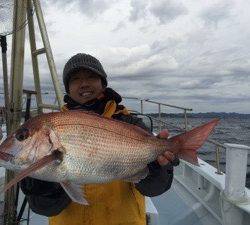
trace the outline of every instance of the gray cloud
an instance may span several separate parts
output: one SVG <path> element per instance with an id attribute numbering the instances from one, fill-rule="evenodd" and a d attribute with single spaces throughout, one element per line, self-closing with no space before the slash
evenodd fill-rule
<path id="1" fill-rule="evenodd" d="M 72 9 L 80 11 L 83 14 L 89 17 L 90 18 L 95 17 L 101 14 L 105 11 L 111 6 L 113 1 L 103 0 L 48 0 L 46 1 L 45 2 L 45 6 L 48 7 L 49 7 L 50 4 L 57 4 L 57 7 L 60 8 L 64 8 L 67 10 L 72 10 Z"/>
<path id="2" fill-rule="evenodd" d="M 186 96 L 181 96 L 182 99 L 188 99 L 194 101 L 194 100 L 199 101 L 203 101 L 209 103 L 234 103 L 245 102 L 249 103 L 250 99 L 250 96 L 246 95 L 244 95 L 237 97 L 226 96 L 210 95 L 184 95 Z M 173 98 L 177 98 L 179 96 L 170 96 Z"/>
<path id="3" fill-rule="evenodd" d="M 157 1 L 152 1 L 152 3 L 149 9 L 149 10 L 155 17 L 159 19 L 160 23 L 164 24 L 169 22 L 173 20 L 182 15 L 184 15 L 188 13 L 188 9 L 179 1 L 173 0 L 159 0 Z"/>
<path id="4" fill-rule="evenodd" d="M 144 18 L 146 13 L 145 11 L 148 4 L 148 1 L 141 1 L 135 0 L 131 0 L 130 4 L 132 8 L 130 12 L 130 15 L 129 20 L 132 21 L 136 21 L 140 19 L 140 18 Z"/>
<path id="5" fill-rule="evenodd" d="M 124 21 L 120 21 L 115 27 L 115 28 L 110 31 L 115 32 L 116 32 L 124 28 L 126 28 L 126 25 Z"/>
<path id="6" fill-rule="evenodd" d="M 116 75 L 122 76 L 128 74 L 132 77 L 139 77 L 144 78 L 156 75 L 165 74 L 169 71 L 173 70 L 178 66 L 174 58 L 170 56 L 166 56 L 162 55 L 158 54 L 160 55 L 145 56 L 142 58 L 138 58 L 133 62 L 128 59 L 128 61 L 124 61 L 113 65 L 114 66 L 113 70 L 116 77 Z"/>
<path id="7" fill-rule="evenodd" d="M 207 25 L 212 25 L 217 27 L 217 24 L 221 21 L 225 20 L 229 17 L 231 16 L 231 10 L 233 6 L 231 0 L 230 2 L 226 1 L 223 1 L 206 9 L 200 14 L 200 17 L 204 20 Z"/>
<path id="8" fill-rule="evenodd" d="M 130 21 L 136 21 L 142 19 L 143 19 L 148 15 L 152 15 L 160 21 L 160 23 L 164 24 L 171 21 L 175 19 L 181 15 L 184 15 L 188 13 L 188 12 L 187 8 L 183 5 L 181 1 L 169 0 L 161 0 L 155 1 L 151 0 L 145 1 L 131 0 L 130 6 L 131 4 L 130 18 L 129 16 Z"/>
<path id="9" fill-rule="evenodd" d="M 80 6 L 79 10 L 83 13 L 90 17 L 95 16 L 101 13 L 102 13 L 109 8 L 110 4 L 110 1 L 100 0 L 83 0 L 85 1 L 78 0 L 79 8 Z"/>
<path id="10" fill-rule="evenodd" d="M 238 81 L 245 82 L 250 81 L 250 56 L 244 55 L 246 56 L 238 57 L 234 60 L 233 59 L 230 65 L 229 64 L 229 68 L 230 74 L 229 72 L 228 76 L 232 77 L 233 80 Z"/>
<path id="11" fill-rule="evenodd" d="M 231 70 L 231 74 L 230 74 L 234 79 L 235 80 L 244 81 L 242 82 L 249 80 L 250 80 L 250 68 L 246 69 L 242 68 L 234 68 Z"/>
<path id="12" fill-rule="evenodd" d="M 197 1 L 192 2 L 159 0 L 131 1 L 109 1 L 92 1 L 68 0 L 56 1 L 47 0 L 49 6 L 44 11 L 46 21 L 60 82 L 63 67 L 69 57 L 78 52 L 85 52 L 97 57 L 102 63 L 108 75 L 109 84 L 122 95 L 153 99 L 171 104 L 190 107 L 197 111 L 232 111 L 249 113 L 250 105 L 249 97 L 250 91 L 248 84 L 250 80 L 250 33 L 248 28 L 249 16 L 249 3 L 230 0 L 229 2 L 223 1 L 218 5 L 214 5 L 210 2 L 205 3 Z M 46 59 L 39 55 L 39 65 L 43 88 L 51 90 L 52 86 Z M 25 62 L 25 86 L 31 87 L 33 83 L 29 49 L 27 48 Z M 42 47 L 40 39 L 37 47 Z M 82 18 L 83 14 L 89 18 Z M 165 23 L 159 27 L 158 23 Z M 185 15 L 183 20 L 181 15 Z"/>
<path id="13" fill-rule="evenodd" d="M 149 45 L 140 45 L 142 46 L 137 46 L 130 48 L 106 48 L 102 50 L 101 54 L 101 58 L 105 59 L 107 71 L 115 76 L 128 76 L 135 77 L 141 75 L 141 78 L 145 78 L 154 75 L 164 74 L 170 71 L 175 70 L 178 66 L 178 64 L 173 56 L 169 54 L 165 53 L 153 53 L 153 51 Z M 109 56 L 112 55 L 112 58 Z"/>
<path id="14" fill-rule="evenodd" d="M 157 40 L 153 42 L 150 46 L 151 50 L 152 50 L 152 54 L 158 54 L 166 52 L 169 54 L 175 55 L 174 54 L 175 52 L 178 47 L 179 44 L 181 44 L 181 41 L 176 38 L 168 37 L 170 38 L 166 38 L 163 42 L 162 40 Z"/>
<path id="15" fill-rule="evenodd" d="M 191 90 L 198 89 L 205 89 L 210 88 L 217 83 L 222 81 L 223 80 L 219 77 L 220 78 L 209 78 L 198 80 L 193 79 L 185 82 L 182 82 L 179 87 L 182 89 L 193 89 Z"/>

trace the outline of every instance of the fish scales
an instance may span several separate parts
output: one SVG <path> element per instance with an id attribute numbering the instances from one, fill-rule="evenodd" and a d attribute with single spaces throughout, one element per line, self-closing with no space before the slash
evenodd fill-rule
<path id="1" fill-rule="evenodd" d="M 142 167 L 145 168 L 145 161 L 149 162 L 153 160 L 154 154 L 152 154 L 152 147 L 148 144 L 148 150 L 150 154 L 145 154 L 145 145 L 141 142 L 137 143 L 135 142 L 130 142 L 128 138 L 123 138 L 119 135 L 115 135 L 107 133 L 106 136 L 100 133 L 98 134 L 95 128 L 89 129 L 89 127 L 81 125 L 76 125 L 73 132 L 76 134 L 78 130 L 81 131 L 79 135 L 74 135 L 75 139 L 65 143 L 63 142 L 69 138 L 63 138 L 67 135 L 61 125 L 62 130 L 57 130 L 61 139 L 61 142 L 66 149 L 71 149 L 70 153 L 66 154 L 76 155 L 72 158 L 74 162 L 70 165 L 78 167 L 77 165 L 80 164 L 85 165 L 80 168 L 84 171 L 79 171 L 78 174 L 85 174 L 86 176 L 92 173 L 93 177 L 95 177 L 98 175 L 104 177 L 114 178 L 112 174 L 116 171 L 115 176 L 118 176 L 117 171 L 120 171 L 119 177 L 129 176 L 132 173 L 131 168 L 138 167 L 138 163 L 142 162 Z M 75 161 L 76 157 L 78 157 L 79 161 L 76 165 Z M 73 130 L 67 129 L 70 134 Z M 85 131 L 85 135 L 83 131 Z"/>
<path id="2" fill-rule="evenodd" d="M 16 171 L 21 171 L 15 178 L 5 186 L 6 190 L 25 177 L 29 176 L 47 181 L 59 182 L 71 199 L 76 202 L 82 204 L 86 204 L 86 201 L 81 194 L 82 190 L 78 184 L 100 183 L 109 182 L 115 180 L 124 180 L 130 182 L 137 182 L 147 176 L 148 172 L 147 164 L 155 160 L 159 155 L 166 151 L 170 151 L 176 155 L 196 165 L 198 164 L 197 154 L 196 151 L 204 142 L 214 127 L 219 121 L 215 119 L 208 123 L 176 136 L 166 139 L 160 139 L 136 126 L 111 119 L 107 119 L 92 113 L 88 113 L 80 111 L 70 111 L 65 113 L 59 112 L 40 115 L 31 119 L 23 124 L 17 131 L 7 137 L 0 147 L 0 164 L 9 169 Z"/>
<path id="3" fill-rule="evenodd" d="M 76 112 L 53 114 L 45 114 L 40 117 L 39 123 L 46 124 L 54 129 L 58 135 L 62 145 L 66 150 L 66 154 L 64 157 L 69 159 L 69 163 L 66 165 L 69 179 L 80 179 L 80 176 L 93 181 L 98 174 L 105 180 L 114 178 L 114 176 L 123 177 L 127 177 L 134 171 L 130 169 L 138 166 L 140 170 L 146 167 L 147 163 L 155 159 L 156 153 L 153 148 L 155 148 L 154 137 L 148 133 L 139 128 L 131 129 L 131 125 L 124 123 L 115 121 L 97 116 L 93 116 L 93 114 L 79 112 L 75 111 Z M 161 144 L 160 148 L 164 149 L 164 144 Z M 36 126 L 41 128 L 41 124 Z M 153 139 L 150 141 L 149 137 Z"/>
<path id="4" fill-rule="evenodd" d="M 128 124 L 124 122 L 116 121 L 112 119 L 106 118 L 104 118 L 93 113 L 84 113 L 84 114 L 80 111 L 74 111 L 72 116 L 72 111 L 68 111 L 70 112 L 59 113 L 56 115 L 51 114 L 51 115 L 46 114 L 42 115 L 44 116 L 48 115 L 46 119 L 47 120 L 51 122 L 54 126 L 54 127 L 59 126 L 63 126 L 67 124 L 69 125 L 72 124 L 72 125 L 81 124 L 86 126 L 93 127 L 97 128 L 103 131 L 106 130 L 110 132 L 116 133 L 119 134 L 124 137 L 129 137 L 132 139 L 138 140 L 145 141 L 145 137 L 149 137 L 152 136 L 152 135 L 134 125 Z M 135 129 L 132 129 L 132 125 L 133 127 Z"/>
<path id="5" fill-rule="evenodd" d="M 74 135 L 66 134 L 60 131 L 61 134 L 59 135 L 62 143 L 65 142 L 65 145 L 70 145 L 69 149 L 70 148 L 75 148 L 80 151 L 85 153 L 89 152 L 91 157 L 94 156 L 99 156 L 102 158 L 107 155 L 111 151 L 112 156 L 121 156 L 121 151 L 125 155 L 130 155 L 134 158 L 135 153 L 134 149 L 142 150 L 146 146 L 141 143 L 138 144 L 133 142 L 128 142 L 128 140 L 118 137 L 118 139 L 113 135 L 98 135 L 94 129 L 90 130 L 86 127 L 86 134 L 81 133 L 78 135 L 75 133 L 78 131 L 74 131 Z M 144 151 L 143 154 L 137 155 L 139 152 L 138 150 L 136 156 L 143 159 L 150 157 Z M 77 130 L 84 130 L 84 126 L 80 126 Z M 78 126 L 80 125 L 76 125 L 76 127 Z"/>

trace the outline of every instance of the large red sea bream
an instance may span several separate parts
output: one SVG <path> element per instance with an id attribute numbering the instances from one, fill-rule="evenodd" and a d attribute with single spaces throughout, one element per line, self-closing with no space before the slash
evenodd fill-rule
<path id="1" fill-rule="evenodd" d="M 47 181 L 59 182 L 73 201 L 83 204 L 87 204 L 82 191 L 82 185 L 92 183 L 103 183 L 115 180 L 123 180 L 133 182 L 138 182 L 147 176 L 148 172 L 147 164 L 157 159 L 159 155 L 166 151 L 170 151 L 179 157 L 193 164 L 198 164 L 196 152 L 198 148 L 202 145 L 219 120 L 216 119 L 206 124 L 179 135 L 166 139 L 160 139 L 140 128 L 136 126 L 115 120 L 105 118 L 96 114 L 80 111 L 69 111 L 44 114 L 32 118 L 26 122 L 15 132 L 9 136 L 0 146 L 0 164 L 6 168 L 15 171 L 19 173 L 15 179 L 5 186 L 5 191 L 14 184 L 27 176 Z"/>

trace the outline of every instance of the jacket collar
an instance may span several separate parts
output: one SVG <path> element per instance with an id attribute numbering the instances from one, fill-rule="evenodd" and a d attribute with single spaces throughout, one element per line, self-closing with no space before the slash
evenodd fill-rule
<path id="1" fill-rule="evenodd" d="M 71 110 L 74 110 L 81 109 L 89 111 L 93 111 L 99 114 L 102 114 L 105 108 L 107 102 L 111 100 L 114 100 L 117 104 L 118 105 L 122 100 L 121 96 L 115 91 L 111 88 L 106 88 L 103 93 L 103 97 L 102 95 L 99 99 L 95 99 L 91 101 L 84 104 L 80 104 L 72 99 L 69 95 L 66 94 L 64 97 L 64 101 L 67 105 L 67 108 Z"/>

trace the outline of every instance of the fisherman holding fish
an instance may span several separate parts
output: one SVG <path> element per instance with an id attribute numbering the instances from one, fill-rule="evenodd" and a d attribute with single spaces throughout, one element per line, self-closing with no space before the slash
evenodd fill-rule
<path id="1" fill-rule="evenodd" d="M 140 119 L 131 115 L 125 107 L 120 104 L 121 100 L 120 95 L 107 86 L 106 74 L 100 62 L 95 58 L 86 54 L 77 54 L 66 63 L 63 74 L 63 80 L 67 94 L 64 99 L 66 103 L 61 112 L 55 112 L 42 114 L 29 119 L 5 139 L 0 146 L 0 166 L 18 173 L 15 177 L 4 186 L 4 192 L 21 180 L 21 187 L 33 211 L 39 214 L 48 216 L 50 225 L 136 225 L 146 225 L 145 202 L 144 196 L 156 196 L 162 194 L 170 188 L 173 177 L 173 166 L 178 164 L 178 157 L 198 166 L 197 151 L 203 144 L 218 122 L 218 118 L 194 128 L 181 134 L 168 138 L 168 132 L 163 130 L 157 137 L 148 131 Z"/>
<path id="2" fill-rule="evenodd" d="M 21 183 L 21 187 L 27 198 L 31 209 L 35 212 L 49 217 L 50 225 L 110 225 L 114 224 L 135 225 L 146 225 L 145 202 L 144 196 L 156 196 L 161 194 L 168 190 L 171 186 L 173 175 L 173 167 L 172 162 L 175 156 L 169 150 L 158 157 L 156 161 L 148 164 L 149 173 L 145 178 L 136 182 L 117 181 L 101 184 L 89 184 L 84 186 L 85 195 L 89 205 L 87 206 L 72 202 L 64 190 L 59 183 L 49 182 L 39 180 L 32 178 L 25 178 Z M 66 104 L 62 110 L 82 110 L 91 111 L 108 118 L 111 118 L 142 127 L 143 129 L 147 129 L 142 121 L 135 116 L 130 115 L 127 109 L 121 104 L 122 98 L 117 92 L 107 86 L 107 76 L 99 60 L 88 54 L 79 53 L 70 58 L 64 67 L 63 76 L 63 80 L 67 94 L 63 97 Z M 169 134 L 165 131 L 159 135 L 159 138 L 167 138 Z"/>

